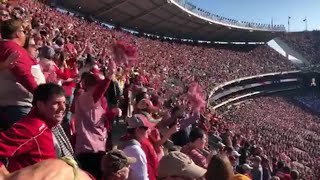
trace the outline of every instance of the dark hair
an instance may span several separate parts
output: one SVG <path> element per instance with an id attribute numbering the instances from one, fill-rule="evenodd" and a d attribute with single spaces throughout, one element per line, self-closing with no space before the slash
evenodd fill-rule
<path id="1" fill-rule="evenodd" d="M 135 134 L 135 129 L 137 128 L 128 128 L 127 131 L 128 134 L 133 135 Z"/>
<path id="2" fill-rule="evenodd" d="M 181 110 L 182 110 L 182 107 L 178 105 L 174 106 L 171 110 L 171 115 L 172 115 Z"/>
<path id="3" fill-rule="evenodd" d="M 64 89 L 60 86 L 56 84 L 52 83 L 46 83 L 48 84 L 43 84 L 39 85 L 37 89 L 36 89 L 34 93 L 32 105 L 36 107 L 36 103 L 39 101 L 47 103 L 54 95 L 64 96 L 65 94 L 65 93 Z"/>
<path id="4" fill-rule="evenodd" d="M 145 92 L 139 92 L 136 96 L 136 102 L 140 102 L 143 98 L 144 99 L 146 94 L 148 93 Z"/>
<path id="5" fill-rule="evenodd" d="M 291 171 L 290 167 L 286 166 L 283 168 L 283 172 L 287 174 L 290 174 Z"/>
<path id="6" fill-rule="evenodd" d="M 90 87 L 91 87 L 97 84 L 98 82 L 98 77 L 95 77 L 97 76 L 91 73 L 85 73 L 87 74 L 82 74 L 81 78 L 81 82 L 82 80 L 87 88 Z"/>
<path id="7" fill-rule="evenodd" d="M 295 170 L 293 170 L 290 172 L 290 176 L 292 180 L 298 180 L 299 178 L 299 172 Z"/>
<path id="8" fill-rule="evenodd" d="M 64 39 L 62 37 L 58 37 L 60 38 L 57 38 L 55 42 L 59 47 L 63 45 L 64 43 Z"/>
<path id="9" fill-rule="evenodd" d="M 93 65 L 94 64 L 94 60 L 91 54 L 89 53 L 88 52 L 86 59 L 85 60 L 85 64 L 88 65 Z"/>
<path id="10" fill-rule="evenodd" d="M 1 24 L 1 35 L 3 39 L 13 39 L 14 32 L 15 34 L 19 29 L 20 28 L 22 27 L 23 23 L 24 22 L 20 19 L 8 19 L 10 20 L 3 21 Z"/>
<path id="11" fill-rule="evenodd" d="M 279 161 L 277 164 L 277 166 L 278 170 L 282 170 L 285 166 L 285 163 L 283 161 Z"/>
<path id="12" fill-rule="evenodd" d="M 194 142 L 198 139 L 201 138 L 201 139 L 205 136 L 205 132 L 201 129 L 199 128 L 193 128 L 190 133 L 189 136 L 189 138 L 190 142 Z"/>

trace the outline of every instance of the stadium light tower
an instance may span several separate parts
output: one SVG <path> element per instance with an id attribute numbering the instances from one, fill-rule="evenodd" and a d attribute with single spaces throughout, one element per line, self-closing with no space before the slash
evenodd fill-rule
<path id="1" fill-rule="evenodd" d="M 289 15 L 288 17 L 288 32 L 290 32 L 290 21 L 291 17 Z"/>
<path id="2" fill-rule="evenodd" d="M 306 18 L 302 21 L 305 23 L 305 31 L 309 30 L 308 29 L 307 17 L 304 17 Z"/>

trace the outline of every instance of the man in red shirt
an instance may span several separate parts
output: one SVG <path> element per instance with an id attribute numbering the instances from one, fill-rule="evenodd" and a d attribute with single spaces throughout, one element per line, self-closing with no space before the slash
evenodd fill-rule
<path id="1" fill-rule="evenodd" d="M 36 81 L 38 75 L 32 75 L 32 68 L 36 68 L 37 63 L 25 49 L 23 48 L 26 38 L 22 20 L 15 19 L 11 19 L 1 23 L 1 35 L 3 39 L 0 42 L 0 62 L 4 62 L 11 54 L 16 53 L 19 55 L 14 67 L 1 71 L 0 72 L 0 84 L 3 85 L 0 89 L 0 129 L 7 129 L 13 124 L 27 114 L 30 110 L 32 106 L 32 95 L 38 85 Z"/>
<path id="2" fill-rule="evenodd" d="M 12 172 L 46 159 L 56 158 L 56 153 L 54 148 L 53 137 L 51 128 L 59 124 L 63 119 L 66 107 L 65 104 L 65 100 L 64 91 L 62 87 L 58 85 L 49 83 L 51 84 L 42 84 L 34 91 L 33 107 L 30 113 L 7 130 L 0 133 L 0 158 L 8 158 L 9 165 L 8 166 L 8 170 Z M 0 173 L 4 166 L 0 161 Z"/>

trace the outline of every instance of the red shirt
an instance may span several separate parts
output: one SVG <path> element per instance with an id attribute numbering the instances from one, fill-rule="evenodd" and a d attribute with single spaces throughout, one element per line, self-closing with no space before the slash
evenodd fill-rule
<path id="1" fill-rule="evenodd" d="M 286 174 L 282 172 L 277 172 L 276 177 L 277 175 L 280 179 L 281 180 L 291 180 L 290 174 Z"/>
<path id="2" fill-rule="evenodd" d="M 70 70 L 68 68 L 64 68 L 62 71 L 58 66 L 55 66 L 55 72 L 57 76 L 58 79 L 67 80 L 69 77 L 70 79 Z"/>
<path id="3" fill-rule="evenodd" d="M 66 96 L 69 97 L 67 96 L 72 96 L 72 89 L 76 87 L 76 83 L 73 81 L 69 82 L 66 82 L 62 83 L 62 85 L 65 91 Z M 70 78 L 75 78 L 77 74 L 77 71 L 74 69 L 69 69 L 69 72 Z"/>
<path id="4" fill-rule="evenodd" d="M 141 141 L 141 147 L 145 153 L 146 154 L 147 164 L 147 168 L 148 172 L 149 180 L 156 180 L 158 171 L 157 172 L 159 163 L 158 158 L 153 146 L 148 139 L 144 139 L 146 140 Z"/>
<path id="5" fill-rule="evenodd" d="M 38 86 L 31 72 L 32 66 L 37 64 L 37 63 L 29 54 L 24 48 L 20 46 L 16 43 L 12 41 L 7 40 L 4 40 L 0 41 L 0 62 L 4 62 L 8 57 L 12 53 L 16 52 L 20 55 L 16 62 L 15 66 L 11 69 L 11 73 L 13 73 L 16 78 L 17 83 L 18 82 L 26 88 L 29 92 L 33 93 L 34 91 L 37 87 Z"/>
<path id="6" fill-rule="evenodd" d="M 16 123 L 9 129 L 0 133 L 0 158 L 8 158 L 9 164 L 8 168 L 9 172 L 12 172 L 36 163 L 47 159 L 56 158 L 56 155 L 53 142 L 53 135 L 51 131 L 52 124 L 50 125 L 49 121 L 45 122 L 36 112 L 34 109 L 28 115 L 21 120 Z M 0 167 L 3 165 L 0 161 Z"/>
<path id="7" fill-rule="evenodd" d="M 183 146 L 181 150 L 181 152 L 187 155 L 193 160 L 195 164 L 201 167 L 206 168 L 207 168 L 207 159 L 198 149 L 194 148 L 191 144 L 186 144 L 188 145 Z"/>

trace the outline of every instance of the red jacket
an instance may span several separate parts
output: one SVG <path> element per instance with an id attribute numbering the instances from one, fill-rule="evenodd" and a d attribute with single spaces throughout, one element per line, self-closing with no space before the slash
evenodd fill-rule
<path id="1" fill-rule="evenodd" d="M 150 139 L 145 139 L 140 142 L 142 148 L 146 155 L 147 163 L 147 168 L 148 172 L 149 180 L 156 180 L 158 175 L 157 173 L 158 171 L 158 167 L 159 161 L 157 156 L 156 151 L 155 151 L 153 146 L 149 140 Z"/>
<path id="2" fill-rule="evenodd" d="M 56 155 L 53 142 L 53 135 L 51 131 L 53 125 L 49 123 L 50 121 L 45 122 L 45 120 L 38 115 L 34 109 L 28 115 L 21 120 L 14 124 L 11 128 L 6 131 L 0 132 L 0 158 L 8 158 L 9 164 L 8 168 L 9 172 L 15 171 L 25 167 L 47 159 L 56 158 Z M 0 167 L 3 165 L 0 161 Z"/>
<path id="3" fill-rule="evenodd" d="M 73 95 L 73 91 L 72 93 L 73 88 L 77 87 L 76 86 L 76 83 L 73 81 L 69 82 L 66 82 L 62 83 L 63 89 L 64 87 L 66 97 L 69 97 Z M 69 78 L 75 78 L 78 74 L 77 70 L 72 68 L 66 68 L 69 69 Z M 71 102 L 70 103 L 71 105 Z"/>
<path id="4" fill-rule="evenodd" d="M 37 64 L 37 63 L 29 54 L 25 49 L 14 42 L 12 41 L 3 40 L 1 41 L 0 42 L 0 61 L 3 62 L 6 60 L 9 55 L 15 52 L 19 53 L 20 56 L 16 62 L 15 66 L 11 69 L 11 73 L 13 73 L 17 81 L 18 82 L 30 92 L 33 93 L 34 91 L 37 87 L 38 86 L 33 75 L 32 76 L 31 70 L 32 66 Z"/>

